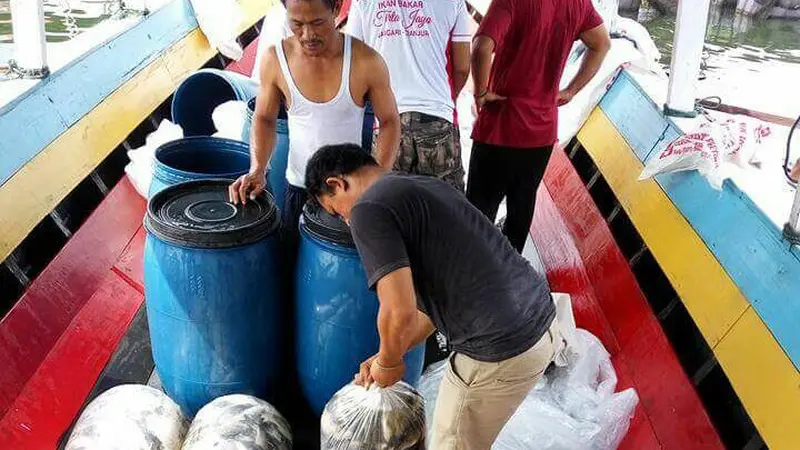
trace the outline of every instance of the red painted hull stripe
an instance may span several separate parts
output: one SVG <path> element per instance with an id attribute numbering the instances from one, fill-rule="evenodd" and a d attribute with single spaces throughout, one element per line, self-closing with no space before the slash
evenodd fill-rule
<path id="1" fill-rule="evenodd" d="M 574 296 L 577 324 L 596 333 L 614 356 L 615 365 L 620 375 L 621 387 L 632 386 L 636 388 L 641 400 L 631 431 L 622 448 L 706 449 L 720 449 L 724 448 L 696 392 L 680 364 L 609 229 L 585 187 L 563 151 L 558 149 L 554 154 L 537 198 L 537 209 L 531 230 L 532 238 L 536 244 L 554 290 L 570 293 Z"/>

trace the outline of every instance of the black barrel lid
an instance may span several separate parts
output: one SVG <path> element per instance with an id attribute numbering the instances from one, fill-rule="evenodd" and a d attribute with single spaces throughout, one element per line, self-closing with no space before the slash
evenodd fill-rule
<path id="1" fill-rule="evenodd" d="M 340 218 L 330 214 L 326 211 L 315 200 L 310 200 L 304 205 L 303 212 L 303 225 L 305 230 L 318 238 L 328 242 L 350 247 L 355 247 L 349 226 Z"/>
<path id="2" fill-rule="evenodd" d="M 185 182 L 171 186 L 153 196 L 149 201 L 145 224 L 146 229 L 161 240 L 180 246 L 211 249 L 235 247 L 256 242 L 274 233 L 280 225 L 280 219 L 272 196 L 266 192 L 253 200 L 248 199 L 246 204 L 232 205 L 228 200 L 228 187 L 233 180 L 211 179 Z"/>

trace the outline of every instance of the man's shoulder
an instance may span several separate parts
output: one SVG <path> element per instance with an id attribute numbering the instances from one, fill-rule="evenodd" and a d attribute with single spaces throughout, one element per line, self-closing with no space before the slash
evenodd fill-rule
<path id="1" fill-rule="evenodd" d="M 365 61 L 374 61 L 381 60 L 380 54 L 365 42 L 357 38 L 351 36 L 353 54 L 354 58 Z"/>

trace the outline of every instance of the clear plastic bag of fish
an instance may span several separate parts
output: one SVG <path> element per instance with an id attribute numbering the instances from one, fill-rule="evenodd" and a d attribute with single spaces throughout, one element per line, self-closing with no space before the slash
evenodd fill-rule
<path id="1" fill-rule="evenodd" d="M 353 383 L 347 385 L 335 394 L 325 407 L 321 420 L 321 450 L 425 450 L 425 414 L 423 398 L 415 389 L 406 383 L 400 382 L 388 388 L 379 388 L 374 385 L 368 389 Z"/>
<path id="2" fill-rule="evenodd" d="M 234 394 L 217 398 L 203 407 L 195 416 L 181 450 L 203 450 L 212 449 L 235 450 L 292 450 L 292 439 L 290 426 L 281 414 L 270 404 L 253 396 L 238 394 Z"/>
<path id="3" fill-rule="evenodd" d="M 65 450 L 151 450 L 155 448 L 165 450 L 178 450 L 189 426 L 178 406 L 162 392 L 147 386 L 130 384 L 117 386 L 105 392 L 92 401 L 83 411 L 74 428 L 66 445 Z"/>
<path id="4" fill-rule="evenodd" d="M 516 412 L 502 430 L 493 446 L 492 450 L 613 450 L 617 448 L 629 429 L 631 419 L 638 403 L 638 396 L 632 388 L 616 393 L 617 378 L 609 355 L 598 339 L 586 330 L 576 329 L 575 334 L 576 343 L 565 367 L 552 367 L 528 395 Z M 428 367 L 420 382 L 420 391 L 425 399 L 426 414 L 430 424 L 433 417 L 439 386 L 446 367 L 444 362 Z"/>

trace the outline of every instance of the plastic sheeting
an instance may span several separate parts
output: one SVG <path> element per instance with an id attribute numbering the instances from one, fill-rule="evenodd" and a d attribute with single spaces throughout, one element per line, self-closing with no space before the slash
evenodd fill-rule
<path id="1" fill-rule="evenodd" d="M 249 144 L 249 139 L 245 138 L 244 130 L 248 120 L 248 107 L 247 102 L 241 101 L 228 101 L 216 107 L 212 114 L 212 120 L 217 131 L 213 136 L 218 137 L 239 140 Z"/>
<path id="2" fill-rule="evenodd" d="M 292 446 L 292 438 L 289 424 L 279 412 L 270 404 L 253 396 L 238 394 L 234 394 L 215 399 L 200 410 L 194 418 L 181 450 L 206 450 L 210 449 L 237 450 L 290 450 Z"/>
<path id="3" fill-rule="evenodd" d="M 613 21 L 612 46 L 595 77 L 567 104 L 559 108 L 558 141 L 565 146 L 577 133 L 606 92 L 620 67 L 627 67 L 655 74 L 666 80 L 666 75 L 658 62 L 661 55 L 646 29 L 635 21 L 617 16 Z M 580 68 L 587 47 L 581 42 L 577 42 L 573 47 L 567 61 L 560 85 L 562 89 L 567 87 Z"/>
<path id="4" fill-rule="evenodd" d="M 108 450 L 152 450 L 155 442 L 160 444 L 157 448 L 164 450 L 179 450 L 187 428 L 187 423 L 178 406 L 161 391 L 142 385 L 120 385 L 105 392 L 92 401 L 85 409 L 76 424 L 66 445 L 65 450 L 99 449 Z"/>
<path id="5" fill-rule="evenodd" d="M 168 120 L 163 119 L 156 130 L 147 136 L 144 146 L 126 152 L 130 162 L 124 169 L 137 192 L 145 198 L 149 198 L 149 190 L 153 175 L 153 167 L 156 149 L 163 144 L 183 138 L 183 131 L 179 125 L 174 124 Z"/>
<path id="6" fill-rule="evenodd" d="M 321 450 L 359 450 L 363 449 L 382 450 L 425 450 L 425 413 L 423 399 L 415 389 L 402 381 L 388 388 L 379 388 L 374 385 L 368 389 L 352 383 L 347 385 L 335 394 L 326 406 L 321 419 Z"/>
<path id="7" fill-rule="evenodd" d="M 266 15 L 262 26 L 258 44 L 255 62 L 251 76 L 253 80 L 260 81 L 260 67 L 263 56 L 269 47 L 277 45 L 283 39 L 292 35 L 287 19 L 287 11 L 281 2 L 275 2 Z"/>
<path id="8" fill-rule="evenodd" d="M 617 378 L 609 355 L 597 338 L 587 331 L 577 328 L 575 335 L 578 344 L 569 357 L 569 364 L 565 367 L 552 366 L 528 396 L 501 432 L 493 446 L 493 450 L 612 450 L 617 448 L 629 429 L 631 419 L 638 403 L 638 396 L 632 388 L 615 394 Z M 438 389 L 446 367 L 446 361 L 428 367 L 420 383 L 420 391 L 425 399 L 425 411 L 427 423 L 432 423 Z"/>
<path id="9" fill-rule="evenodd" d="M 234 0 L 191 0 L 192 7 L 200 28 L 212 46 L 225 56 L 237 61 L 243 57 L 243 50 L 237 41 L 238 36 L 237 28 L 244 19 L 244 14 L 238 3 Z"/>

